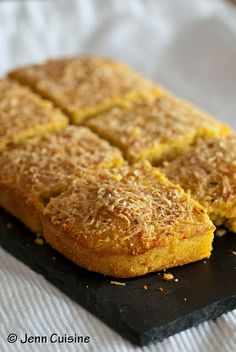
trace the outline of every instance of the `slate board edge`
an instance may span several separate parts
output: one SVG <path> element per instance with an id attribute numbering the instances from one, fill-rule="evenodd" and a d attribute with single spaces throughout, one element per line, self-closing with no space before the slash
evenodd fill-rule
<path id="1" fill-rule="evenodd" d="M 223 314 L 236 308 L 236 295 L 228 297 L 223 300 L 218 301 L 211 304 L 198 310 L 192 312 L 192 313 L 182 317 L 162 326 L 153 329 L 141 335 L 139 345 L 144 346 L 149 345 L 156 342 L 159 342 L 168 337 L 183 331 L 191 327 L 195 327 L 204 322 L 210 320 L 214 320 Z"/>
<path id="2" fill-rule="evenodd" d="M 82 292 L 76 291 L 74 294 L 68 289 L 63 280 L 59 280 L 50 272 L 43 267 L 42 263 L 38 263 L 32 252 L 23 244 L 13 239 L 8 238 L 8 240 L 2 241 L 0 245 L 11 254 L 31 268 L 31 269 L 45 277 L 50 283 L 54 285 L 76 302 L 88 310 L 94 315 L 94 307 L 96 307 L 96 316 L 119 333 L 122 337 L 126 337 L 130 341 L 139 346 L 145 346 L 153 343 L 162 341 L 165 338 L 199 324 L 207 320 L 215 319 L 226 312 L 236 308 L 236 295 L 224 299 L 217 302 L 213 302 L 209 307 L 209 305 L 171 322 L 145 332 L 146 333 L 140 333 L 134 332 L 123 320 L 121 324 L 119 319 L 115 319 L 112 321 L 107 319 L 104 309 L 99 310 L 99 305 L 96 301 L 96 295 L 92 295 L 91 292 L 87 295 Z M 106 308 L 115 317 L 120 314 L 115 306 L 109 304 Z"/>

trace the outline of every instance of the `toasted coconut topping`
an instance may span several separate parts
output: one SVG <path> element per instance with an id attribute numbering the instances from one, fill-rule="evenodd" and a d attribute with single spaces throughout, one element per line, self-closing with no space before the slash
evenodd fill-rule
<path id="1" fill-rule="evenodd" d="M 13 81 L 6 79 L 2 79 L 0 82 L 0 143 L 10 140 L 13 137 L 18 133 L 40 125 L 44 125 L 51 122 L 55 122 L 61 119 L 66 119 L 63 114 L 53 107 L 52 103 L 42 99 L 26 88 L 19 85 Z"/>
<path id="2" fill-rule="evenodd" d="M 97 116 L 87 122 L 87 125 L 100 135 L 106 138 L 116 145 L 122 148 L 131 161 L 136 161 L 141 159 L 170 158 L 181 149 L 195 142 L 196 139 L 225 133 L 229 134 L 230 129 L 226 127 L 207 114 L 195 108 L 189 104 L 173 97 L 167 94 L 160 94 L 160 96 L 147 99 L 141 99 L 133 103 L 128 107 L 125 108 L 117 107 L 106 113 Z M 160 150 L 161 144 L 167 147 Z M 225 129 L 223 133 L 223 125 Z"/>
<path id="3" fill-rule="evenodd" d="M 83 127 L 68 126 L 65 130 L 57 134 L 46 134 L 39 138 L 34 138 L 30 140 L 23 146 L 6 151 L 0 158 L 0 182 L 14 185 L 23 191 L 28 190 L 31 195 L 36 192 L 45 193 L 57 188 L 59 184 L 64 187 L 68 180 L 72 176 L 76 175 L 76 172 L 82 168 L 91 169 L 102 167 L 110 167 L 123 165 L 124 161 L 119 150 L 109 145 L 109 143 L 101 139 L 87 128 Z"/>
<path id="4" fill-rule="evenodd" d="M 126 286 L 126 283 L 122 282 L 114 281 L 110 281 L 110 284 L 120 286 Z"/>
<path id="5" fill-rule="evenodd" d="M 196 147 L 165 166 L 162 170 L 170 180 L 181 185 L 185 190 L 189 190 L 194 197 L 201 202 L 205 207 L 218 209 L 221 205 L 224 209 L 227 202 L 235 201 L 236 187 L 236 136 L 226 138 L 212 139 L 205 142 L 200 142 Z"/>
<path id="6" fill-rule="evenodd" d="M 95 57 L 82 57 L 78 58 L 73 58 L 54 60 L 49 61 L 45 64 L 19 69 L 9 75 L 21 81 L 29 84 L 38 91 L 54 100 L 61 106 L 70 111 L 76 111 L 81 108 L 95 105 L 101 103 L 105 100 L 124 96 L 134 90 L 139 91 L 152 87 L 153 83 L 142 77 L 126 65 L 121 63 L 116 62 L 110 59 Z"/>
<path id="7" fill-rule="evenodd" d="M 180 188 L 172 184 L 148 163 L 144 162 L 131 167 L 125 167 L 119 170 L 101 170 L 94 174 L 86 173 L 73 182 L 68 191 L 51 201 L 44 212 L 50 219 L 52 224 L 62 226 L 70 232 L 75 239 L 86 238 L 86 242 L 93 247 L 99 247 L 109 246 L 109 250 L 114 246 L 113 251 L 119 250 L 125 244 L 128 251 L 134 254 L 144 252 L 155 245 L 165 245 L 177 232 L 180 238 L 187 236 L 193 236 L 201 229 L 211 229 L 212 225 L 203 208 L 196 203 Z M 118 178 L 114 177 L 117 173 L 123 176 Z"/>

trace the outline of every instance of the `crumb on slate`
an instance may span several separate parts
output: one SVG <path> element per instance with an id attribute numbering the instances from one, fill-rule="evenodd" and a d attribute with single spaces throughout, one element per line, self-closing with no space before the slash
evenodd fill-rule
<path id="1" fill-rule="evenodd" d="M 149 286 L 145 285 L 142 287 L 146 290 L 149 288 L 147 287 Z"/>
<path id="2" fill-rule="evenodd" d="M 236 256 L 236 251 L 232 251 L 232 254 Z"/>
<path id="3" fill-rule="evenodd" d="M 174 276 L 170 273 L 164 273 L 163 278 L 163 280 L 168 281 L 172 280 L 173 278 L 174 280 Z"/>
<path id="4" fill-rule="evenodd" d="M 175 282 L 179 282 L 179 279 L 177 278 L 174 279 Z"/>
<path id="5" fill-rule="evenodd" d="M 126 284 L 127 283 L 115 281 L 110 281 L 110 284 L 120 286 L 125 286 Z"/>
<path id="6" fill-rule="evenodd" d="M 157 289 L 161 292 L 163 292 L 165 290 L 161 287 L 160 287 Z"/>
<path id="7" fill-rule="evenodd" d="M 12 228 L 12 224 L 11 223 L 7 223 L 6 226 L 6 228 L 11 229 Z"/>
<path id="8" fill-rule="evenodd" d="M 217 231 L 216 229 L 215 235 L 219 237 L 221 237 L 226 234 L 227 231 L 224 229 L 218 229 Z"/>
<path id="9" fill-rule="evenodd" d="M 43 245 L 44 244 L 44 240 L 42 238 L 38 237 L 37 237 L 34 242 L 35 242 L 35 244 L 39 245 Z"/>

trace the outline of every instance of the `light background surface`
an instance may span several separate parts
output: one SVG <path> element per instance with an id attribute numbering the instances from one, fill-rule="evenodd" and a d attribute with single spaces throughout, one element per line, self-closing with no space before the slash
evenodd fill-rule
<path id="1" fill-rule="evenodd" d="M 0 75 L 4 75 L 10 69 L 20 65 L 41 61 L 49 57 L 53 57 L 78 54 L 101 54 L 125 61 L 151 78 L 160 82 L 180 97 L 189 99 L 228 123 L 236 129 L 236 11 L 233 6 L 219 0 L 53 0 L 8 1 L 0 0 Z M 136 348 L 78 305 L 73 302 L 39 275 L 35 273 L 0 248 L 0 351 L 27 351 L 76 351 L 129 352 L 133 351 L 202 352 L 236 352 L 236 311 L 226 314 L 214 321 L 207 322 L 169 338 L 162 342 L 143 349 Z M 49 335 L 53 332 L 86 335 L 91 335 L 92 342 L 88 345 L 41 345 L 30 344 L 22 346 L 20 343 L 8 344 L 6 338 L 11 331 L 23 337 L 24 333 L 35 335 Z"/>

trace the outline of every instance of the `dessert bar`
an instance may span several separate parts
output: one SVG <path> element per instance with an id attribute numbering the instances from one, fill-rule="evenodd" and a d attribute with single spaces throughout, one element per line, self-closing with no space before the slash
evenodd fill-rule
<path id="1" fill-rule="evenodd" d="M 236 136 L 234 136 L 216 139 L 216 138 L 201 142 L 195 147 L 175 160 L 165 165 L 162 170 L 170 180 L 180 185 L 185 190 L 190 192 L 192 196 L 200 202 L 207 210 L 210 217 L 217 226 L 225 225 L 231 230 L 236 232 Z"/>
<path id="2" fill-rule="evenodd" d="M 131 166 L 125 166 L 119 169 L 98 170 L 94 172 L 85 172 L 81 170 L 80 176 L 71 183 L 67 190 L 55 198 L 51 198 L 44 211 L 42 222 L 44 237 L 51 246 L 75 263 L 89 270 L 104 274 L 122 278 L 132 277 L 196 261 L 210 256 L 212 245 L 214 227 L 207 214 L 205 209 L 184 192 L 181 187 L 175 185 L 167 180 L 165 176 L 147 162 L 141 162 Z"/>
<path id="3" fill-rule="evenodd" d="M 62 129 L 67 125 L 68 121 L 67 117 L 57 109 L 53 107 L 52 103 L 41 98 L 37 95 L 31 92 L 28 88 L 21 86 L 17 83 L 8 79 L 1 79 L 0 82 L 0 153 L 5 149 L 14 144 L 24 143 L 29 137 L 40 135 L 47 132 L 55 132 Z"/>

